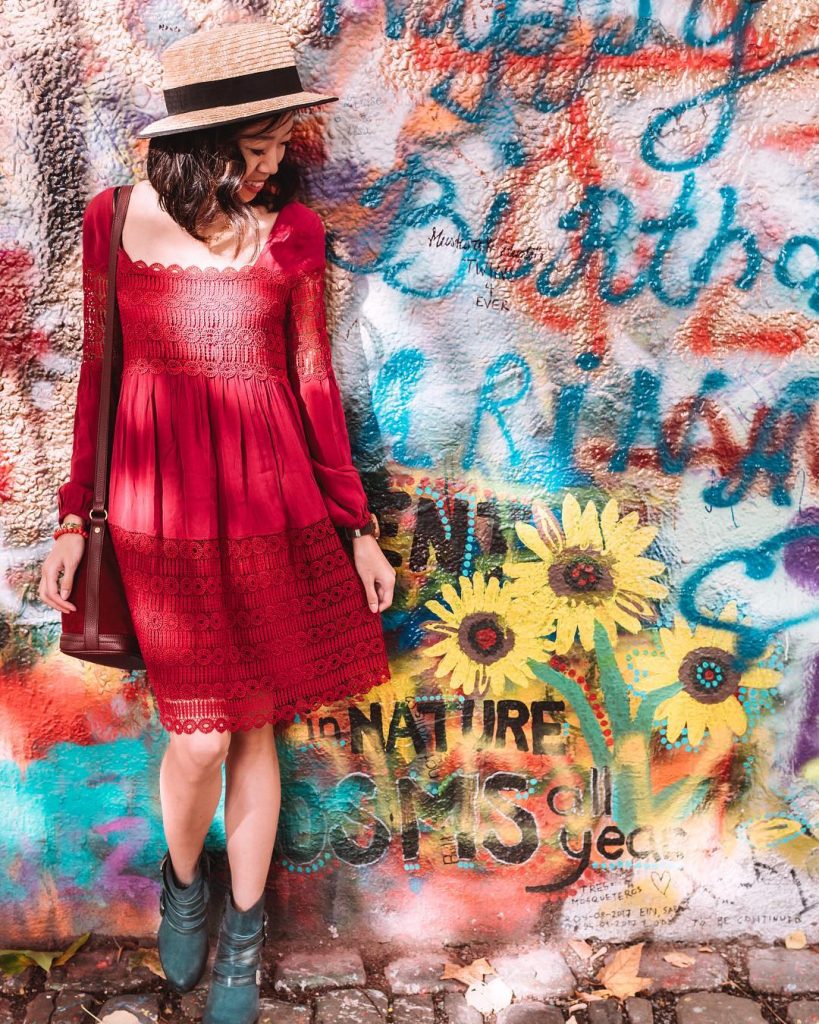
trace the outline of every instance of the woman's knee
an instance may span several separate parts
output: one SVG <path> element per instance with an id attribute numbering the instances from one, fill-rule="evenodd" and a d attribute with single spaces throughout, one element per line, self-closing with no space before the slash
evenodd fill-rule
<path id="1" fill-rule="evenodd" d="M 229 754 L 231 759 L 250 752 L 263 752 L 267 754 L 272 750 L 275 755 L 275 738 L 272 724 L 265 725 L 235 732 L 232 737 Z"/>
<path id="2" fill-rule="evenodd" d="M 217 732 L 205 733 L 199 731 L 188 734 L 172 734 L 170 742 L 174 749 L 175 756 L 192 770 L 205 771 L 213 770 L 224 762 L 229 750 L 232 735 L 228 732 L 221 733 Z"/>

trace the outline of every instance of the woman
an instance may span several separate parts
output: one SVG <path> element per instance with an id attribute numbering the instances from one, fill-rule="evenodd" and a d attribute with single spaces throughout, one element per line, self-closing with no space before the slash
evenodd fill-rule
<path id="1" fill-rule="evenodd" d="M 360 695 L 390 676 L 379 614 L 392 603 L 395 574 L 377 544 L 378 528 L 354 466 L 326 330 L 324 301 L 325 235 L 320 217 L 296 198 L 297 172 L 284 156 L 297 108 L 338 99 L 303 90 L 284 33 L 268 22 L 245 21 L 180 39 L 163 53 L 163 89 L 169 114 L 139 133 L 150 138 L 146 180 L 134 185 L 118 255 L 117 292 L 123 335 L 122 371 L 111 457 L 108 522 L 148 677 L 169 742 L 158 777 L 167 848 L 161 867 L 159 954 L 169 983 L 186 992 L 200 979 L 207 960 L 208 864 L 204 841 L 221 795 L 221 765 L 225 761 L 227 850 L 231 876 L 204 1017 L 205 1024 L 250 1024 L 258 1018 L 261 952 L 265 939 L 264 891 L 280 808 L 280 779 L 273 728 L 332 700 Z M 83 220 L 84 339 L 70 479 L 59 488 L 59 528 L 39 586 L 42 600 L 60 612 L 72 610 L 71 583 L 83 553 L 92 487 L 113 188 L 92 197 Z"/>

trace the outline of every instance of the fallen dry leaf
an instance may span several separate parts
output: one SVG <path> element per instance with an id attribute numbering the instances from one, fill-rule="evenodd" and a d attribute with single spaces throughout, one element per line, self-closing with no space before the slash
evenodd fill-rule
<path id="1" fill-rule="evenodd" d="M 161 978 L 167 980 L 163 970 L 159 958 L 157 947 L 141 947 L 129 955 L 129 967 L 132 969 L 142 966 L 149 970 Z"/>
<path id="2" fill-rule="evenodd" d="M 89 938 L 92 933 L 85 933 L 80 936 L 63 951 L 54 951 L 23 949 L 0 949 L 0 971 L 13 977 L 21 973 L 24 969 L 32 964 L 39 966 L 48 974 L 53 966 L 60 966 L 67 962 L 74 954 Z"/>
<path id="3" fill-rule="evenodd" d="M 614 995 L 605 988 L 592 992 L 577 992 L 576 996 L 588 1003 L 608 999 Z"/>
<path id="4" fill-rule="evenodd" d="M 590 960 L 594 954 L 593 948 L 584 940 L 573 939 L 568 941 L 567 946 L 582 960 Z"/>
<path id="5" fill-rule="evenodd" d="M 467 1004 L 483 1014 L 496 1013 L 510 1004 L 513 996 L 513 990 L 497 975 L 488 982 L 475 982 L 469 986 L 464 994 Z"/>
<path id="6" fill-rule="evenodd" d="M 645 943 L 640 943 L 633 946 L 617 951 L 609 964 L 602 967 L 595 977 L 601 982 L 610 993 L 621 999 L 633 997 L 652 983 L 652 979 L 639 977 L 639 972 L 642 950 Z"/>
<path id="7" fill-rule="evenodd" d="M 663 956 L 664 960 L 673 966 L 681 968 L 690 967 L 696 963 L 695 958 L 689 955 L 679 951 L 671 951 Z"/>
<path id="8" fill-rule="evenodd" d="M 462 982 L 468 986 L 475 982 L 481 982 L 485 975 L 497 973 L 491 964 L 484 958 L 479 958 L 466 965 L 462 965 L 449 962 L 444 962 L 444 973 L 440 976 L 441 980 L 452 978 Z"/>
<path id="9" fill-rule="evenodd" d="M 60 966 L 66 963 L 90 937 L 91 933 L 84 933 L 77 938 L 58 958 L 54 960 L 53 966 Z"/>
<path id="10" fill-rule="evenodd" d="M 804 931 L 798 930 L 790 933 L 785 939 L 785 947 L 791 950 L 800 950 L 805 948 L 807 944 L 807 939 Z"/>

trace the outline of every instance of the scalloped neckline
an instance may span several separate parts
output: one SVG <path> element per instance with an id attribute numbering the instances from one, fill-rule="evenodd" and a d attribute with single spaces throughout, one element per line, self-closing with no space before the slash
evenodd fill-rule
<path id="1" fill-rule="evenodd" d="M 120 242 L 118 252 L 131 267 L 156 272 L 168 272 L 176 275 L 185 274 L 207 278 L 242 276 L 269 269 L 260 267 L 261 262 L 267 251 L 276 233 L 282 219 L 282 214 L 293 204 L 292 199 L 279 210 L 278 215 L 258 256 L 255 261 L 237 268 L 232 266 L 220 267 L 213 266 L 203 267 L 195 265 L 182 266 L 178 264 L 164 264 L 157 262 L 149 263 L 141 259 L 132 259 Z"/>

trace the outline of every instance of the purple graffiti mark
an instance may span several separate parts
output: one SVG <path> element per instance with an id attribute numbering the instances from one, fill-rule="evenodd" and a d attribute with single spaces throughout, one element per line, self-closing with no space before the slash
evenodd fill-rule
<path id="1" fill-rule="evenodd" d="M 816 724 L 819 719 L 819 656 L 813 662 L 806 678 L 806 699 L 803 716 L 801 721 L 793 756 L 793 765 L 794 771 L 799 772 L 806 763 L 819 757 L 819 733 L 816 728 Z"/>
<path id="2" fill-rule="evenodd" d="M 819 592 L 819 535 L 809 535 L 798 538 L 785 547 L 783 554 L 784 567 L 793 580 L 803 589 L 814 594 Z M 797 527 L 805 525 L 819 525 L 819 507 L 810 507 L 803 510 L 796 516 L 791 525 Z"/>
<path id="3" fill-rule="evenodd" d="M 129 869 L 139 859 L 149 837 L 150 827 L 145 818 L 134 816 L 123 816 L 100 825 L 93 829 L 98 835 L 108 837 L 118 834 L 128 837 L 116 843 L 101 865 L 98 880 L 100 890 L 108 894 L 108 899 L 115 898 L 142 907 L 156 895 L 157 883 L 149 878 L 132 873 Z"/>

